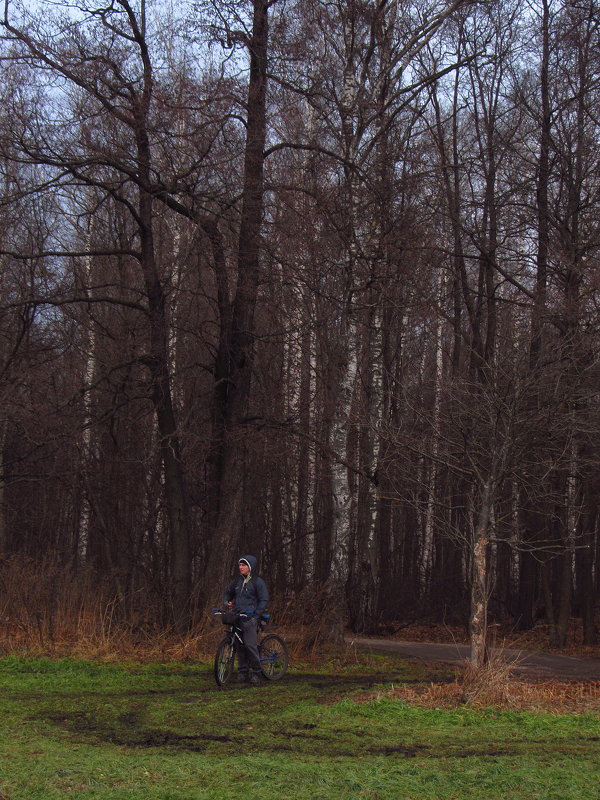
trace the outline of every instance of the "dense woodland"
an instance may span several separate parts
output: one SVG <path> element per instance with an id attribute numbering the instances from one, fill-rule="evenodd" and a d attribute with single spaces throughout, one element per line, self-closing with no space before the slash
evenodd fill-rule
<path id="1" fill-rule="evenodd" d="M 509 620 L 521 630 L 546 619 L 556 645 L 566 644 L 569 617 L 581 617 L 586 643 L 593 643 L 600 585 L 599 491 L 600 483 L 600 6 L 596 0 L 120 0 L 5 1 L 1 26 L 0 183 L 0 575 L 25 562 L 79 574 L 132 624 L 199 624 L 241 553 L 256 553 L 277 605 L 292 600 L 329 620 L 329 636 L 342 626 L 373 633 L 392 621 L 428 619 L 468 624 L 481 654 L 488 618 Z"/>

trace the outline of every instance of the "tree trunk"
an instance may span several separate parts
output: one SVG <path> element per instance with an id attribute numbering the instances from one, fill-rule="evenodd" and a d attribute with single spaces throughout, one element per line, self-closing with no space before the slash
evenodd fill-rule
<path id="1" fill-rule="evenodd" d="M 165 498 L 170 531 L 170 590 L 173 620 L 178 629 L 185 629 L 190 623 L 191 568 L 189 530 L 184 484 L 184 477 L 179 438 L 172 398 L 168 340 L 168 327 L 165 297 L 156 262 L 153 226 L 153 199 L 142 187 L 139 196 L 139 210 L 141 250 L 140 260 L 149 304 L 150 352 L 147 361 L 152 383 L 152 399 L 158 424 L 159 442 L 164 472 Z M 144 184 L 151 185 L 150 148 L 145 130 L 141 127 L 137 134 L 139 168 Z"/>
<path id="2" fill-rule="evenodd" d="M 580 530 L 578 538 L 578 549 L 576 555 L 576 582 L 577 586 L 579 611 L 582 617 L 583 639 L 583 645 L 592 646 L 597 643 L 597 629 L 595 623 L 594 559 L 594 549 L 595 539 L 594 532 L 598 522 L 597 511 L 595 507 L 595 500 L 597 496 L 594 491 L 594 481 L 588 480 L 585 484 L 584 488 L 583 507 L 580 522 Z"/>
<path id="3" fill-rule="evenodd" d="M 491 480 L 489 479 L 483 484 L 474 537 L 471 596 L 470 634 L 470 660 L 474 667 L 480 667 L 484 665 L 488 658 L 487 621 L 488 591 L 488 559 L 489 531 L 491 520 L 493 500 L 493 494 Z"/>
<path id="4" fill-rule="evenodd" d="M 307 563 L 308 553 L 310 464 L 310 450 L 307 444 L 311 436 L 311 355 L 312 335 L 309 325 L 305 323 L 302 334 L 300 360 L 300 382 L 298 404 L 300 438 L 298 443 L 297 494 L 291 551 L 292 555 L 293 583 L 295 592 L 301 592 L 305 585 L 308 572 Z"/>
<path id="5" fill-rule="evenodd" d="M 230 329 L 222 327 L 220 349 L 222 356 L 215 375 L 214 418 L 218 421 L 214 428 L 211 450 L 216 478 L 212 486 L 218 497 L 212 501 L 216 527 L 209 532 L 209 553 L 203 594 L 204 604 L 223 585 L 239 540 L 243 501 L 243 478 L 246 465 L 244 438 L 254 354 L 254 321 L 260 274 L 260 238 L 264 199 L 263 177 L 266 122 L 268 29 L 268 0 L 254 0 L 252 36 L 249 43 L 250 67 L 247 100 L 247 115 L 244 176 L 237 262 L 237 283 L 231 314 Z"/>
<path id="6" fill-rule="evenodd" d="M 560 562 L 560 576 L 558 588 L 558 610 L 556 626 L 556 646 L 562 648 L 567 644 L 572 603 L 572 551 L 568 548 L 561 557 Z"/>
<path id="7" fill-rule="evenodd" d="M 5 504 L 5 484 L 4 475 L 5 461 L 4 457 L 5 453 L 6 429 L 6 420 L 0 415 L 0 558 L 8 552 L 8 531 L 6 523 Z"/>

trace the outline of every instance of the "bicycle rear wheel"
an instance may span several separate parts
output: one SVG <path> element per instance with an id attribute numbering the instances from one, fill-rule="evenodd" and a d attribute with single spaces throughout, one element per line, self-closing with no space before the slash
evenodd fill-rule
<path id="1" fill-rule="evenodd" d="M 234 658 L 234 651 L 231 639 L 226 638 L 221 641 L 218 647 L 215 657 L 214 664 L 214 674 L 215 680 L 218 686 L 224 686 L 230 679 L 233 672 Z"/>
<path id="2" fill-rule="evenodd" d="M 278 635 L 270 634 L 263 638 L 258 647 L 261 664 L 261 669 L 265 678 L 273 681 L 281 679 L 287 671 L 289 656 L 287 646 L 283 640 Z"/>

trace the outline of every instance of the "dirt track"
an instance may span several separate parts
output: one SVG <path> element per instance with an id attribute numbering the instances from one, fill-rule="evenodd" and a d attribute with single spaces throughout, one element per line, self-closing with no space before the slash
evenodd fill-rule
<path id="1" fill-rule="evenodd" d="M 564 655 L 540 653 L 514 649 L 503 649 L 502 654 L 504 658 L 514 664 L 514 673 L 538 679 L 550 679 L 560 681 L 600 681 L 600 660 L 578 658 Z M 469 649 L 468 645 L 452 644 L 443 644 L 401 641 L 384 639 L 354 638 L 348 637 L 348 643 L 377 652 L 391 652 L 410 659 L 417 659 L 425 662 L 435 661 L 453 664 L 463 663 L 469 656 Z"/>

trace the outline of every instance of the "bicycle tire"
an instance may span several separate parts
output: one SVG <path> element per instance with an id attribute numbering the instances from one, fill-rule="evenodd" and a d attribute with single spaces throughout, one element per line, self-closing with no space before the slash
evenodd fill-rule
<path id="1" fill-rule="evenodd" d="M 263 676 L 267 679 L 273 681 L 281 679 L 286 673 L 289 661 L 289 655 L 287 646 L 283 639 L 275 634 L 269 634 L 262 639 L 258 646 L 259 654 L 261 661 L 261 668 Z"/>
<path id="2" fill-rule="evenodd" d="M 233 644 L 230 638 L 224 638 L 220 643 L 215 654 L 214 665 L 214 674 L 215 680 L 218 686 L 224 686 L 230 679 L 233 673 L 234 659 L 234 653 Z"/>

